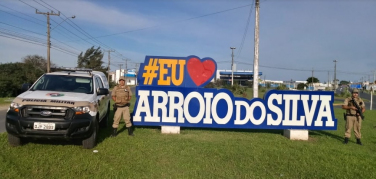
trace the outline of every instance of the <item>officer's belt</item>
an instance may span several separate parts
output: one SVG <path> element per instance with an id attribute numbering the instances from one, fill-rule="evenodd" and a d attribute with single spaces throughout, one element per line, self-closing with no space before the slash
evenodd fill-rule
<path id="1" fill-rule="evenodd" d="M 346 116 L 358 116 L 360 115 L 352 114 L 346 114 Z"/>
<path id="2" fill-rule="evenodd" d="M 130 106 L 130 103 L 127 103 L 127 104 L 119 106 L 120 105 L 116 105 L 118 109 L 119 108 L 128 107 Z"/>

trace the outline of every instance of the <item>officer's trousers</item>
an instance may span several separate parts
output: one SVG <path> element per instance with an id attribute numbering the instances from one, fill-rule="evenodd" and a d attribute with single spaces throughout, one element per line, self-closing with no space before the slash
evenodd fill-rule
<path id="1" fill-rule="evenodd" d="M 114 128 L 118 128 L 121 117 L 123 117 L 123 119 L 125 122 L 125 124 L 127 128 L 132 126 L 132 124 L 130 120 L 130 117 L 129 106 L 125 107 L 118 107 L 114 115 L 114 121 L 112 127 Z"/>
<path id="2" fill-rule="evenodd" d="M 350 138 L 351 136 L 351 131 L 353 127 L 354 129 L 354 133 L 356 138 L 359 139 L 361 138 L 361 131 L 360 133 L 362 120 L 360 117 L 361 116 L 347 116 L 345 130 L 345 136 L 346 138 Z"/>

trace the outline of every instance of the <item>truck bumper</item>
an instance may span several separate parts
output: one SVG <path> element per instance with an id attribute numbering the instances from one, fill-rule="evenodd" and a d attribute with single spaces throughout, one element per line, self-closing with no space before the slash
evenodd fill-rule
<path id="1" fill-rule="evenodd" d="M 33 138 L 56 139 L 63 139 L 67 140 L 76 139 L 85 139 L 91 136 L 94 131 L 94 122 L 97 118 L 88 114 L 77 115 L 73 119 L 69 120 L 54 118 L 23 118 L 17 113 L 11 112 L 13 111 L 8 111 L 5 124 L 7 132 L 15 136 L 23 138 Z M 55 123 L 55 130 L 48 130 L 34 129 L 34 122 Z"/>

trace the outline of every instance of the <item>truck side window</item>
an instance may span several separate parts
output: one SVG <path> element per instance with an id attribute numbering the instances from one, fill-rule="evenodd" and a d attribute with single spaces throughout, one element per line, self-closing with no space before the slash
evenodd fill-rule
<path id="1" fill-rule="evenodd" d="M 99 87 L 100 88 L 104 88 L 104 87 L 101 80 L 97 77 L 95 79 L 98 85 L 97 88 Z"/>

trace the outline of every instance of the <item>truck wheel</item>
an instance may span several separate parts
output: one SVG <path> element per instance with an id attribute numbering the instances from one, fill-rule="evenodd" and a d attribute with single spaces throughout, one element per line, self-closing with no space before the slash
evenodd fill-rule
<path id="1" fill-rule="evenodd" d="M 100 127 L 103 128 L 104 128 L 108 127 L 109 117 L 110 111 L 110 107 L 108 107 L 107 112 L 105 116 L 100 123 Z"/>
<path id="2" fill-rule="evenodd" d="M 18 146 L 22 145 L 22 143 L 21 138 L 18 137 L 8 133 L 8 142 L 10 145 L 15 147 Z"/>
<path id="3" fill-rule="evenodd" d="M 98 122 L 95 121 L 94 124 L 95 122 L 94 126 L 94 130 L 92 134 L 89 138 L 83 140 L 82 142 L 83 148 L 88 149 L 94 148 L 96 146 L 97 142 L 98 126 Z"/>

